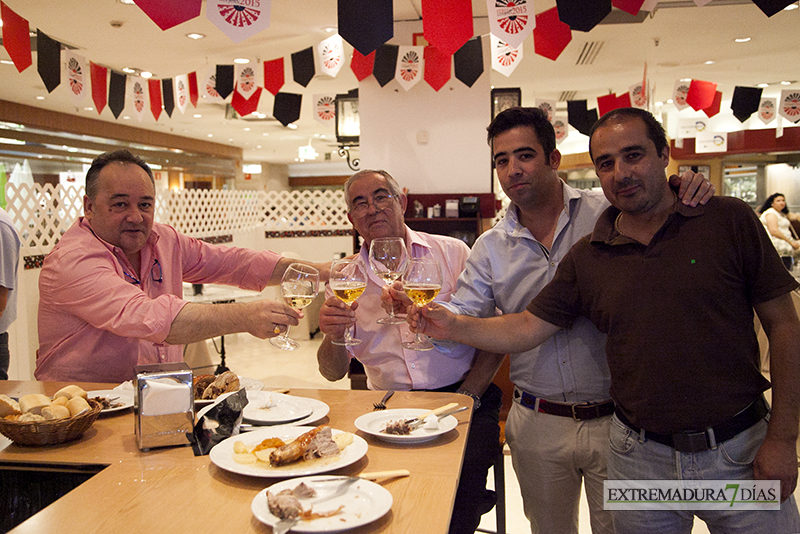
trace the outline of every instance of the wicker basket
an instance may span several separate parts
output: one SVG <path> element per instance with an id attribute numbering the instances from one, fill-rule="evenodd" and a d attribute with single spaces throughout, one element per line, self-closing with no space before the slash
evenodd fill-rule
<path id="1" fill-rule="evenodd" d="M 4 435 L 19 445 L 49 445 L 61 443 L 77 439 L 94 423 L 102 409 L 102 404 L 89 398 L 88 402 L 92 409 L 87 412 L 68 419 L 22 422 L 4 419 L 0 418 L 0 434 Z"/>

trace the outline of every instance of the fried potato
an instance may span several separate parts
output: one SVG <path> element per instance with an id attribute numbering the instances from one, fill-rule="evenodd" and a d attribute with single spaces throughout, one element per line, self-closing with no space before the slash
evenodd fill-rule
<path id="1" fill-rule="evenodd" d="M 332 439 L 339 449 L 341 451 L 345 449 L 348 446 L 353 443 L 354 439 L 352 433 L 347 432 L 343 432 L 332 436 Z"/>

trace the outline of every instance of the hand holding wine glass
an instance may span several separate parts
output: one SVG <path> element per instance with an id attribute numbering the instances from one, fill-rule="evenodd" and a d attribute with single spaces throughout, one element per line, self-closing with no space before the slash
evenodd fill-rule
<path id="1" fill-rule="evenodd" d="M 374 272 L 379 277 L 389 286 L 401 277 L 406 268 L 408 258 L 404 240 L 398 237 L 374 238 L 370 244 L 369 262 Z M 405 319 L 396 316 L 393 309 L 389 309 L 388 316 L 377 320 L 378 324 L 399 324 L 404 323 Z"/>
<path id="2" fill-rule="evenodd" d="M 286 304 L 298 310 L 306 307 L 312 303 L 318 293 L 319 281 L 319 274 L 318 270 L 308 265 L 293 263 L 286 268 L 281 281 L 280 290 Z M 269 339 L 271 344 L 284 350 L 296 350 L 300 345 L 288 337 L 289 325 L 286 330 L 281 336 Z"/>
<path id="3" fill-rule="evenodd" d="M 329 282 L 335 296 L 344 302 L 349 306 L 365 291 L 367 282 L 366 272 L 363 263 L 357 258 L 355 259 L 346 259 L 334 261 L 331 267 L 331 272 Z M 333 340 L 332 344 L 348 346 L 361 344 L 362 340 L 353 338 L 350 333 L 350 328 L 346 328 L 344 332 L 344 336 L 343 340 Z"/>
<path id="4" fill-rule="evenodd" d="M 418 307 L 422 307 L 435 299 L 442 287 L 442 278 L 441 267 L 438 261 L 430 258 L 413 258 L 409 260 L 408 266 L 403 278 L 403 290 Z M 422 351 L 434 349 L 433 345 L 417 331 L 414 341 L 402 343 L 403 347 L 408 349 Z"/>

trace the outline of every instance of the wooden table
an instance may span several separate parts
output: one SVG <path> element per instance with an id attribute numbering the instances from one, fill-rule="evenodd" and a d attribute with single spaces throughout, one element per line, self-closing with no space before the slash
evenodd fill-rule
<path id="1" fill-rule="evenodd" d="M 0 468 L 77 467 L 88 464 L 108 466 L 88 480 L 11 531 L 15 533 L 115 533 L 169 532 L 180 533 L 217 532 L 234 533 L 248 532 L 271 533 L 271 528 L 257 520 L 250 511 L 251 501 L 260 490 L 279 480 L 238 475 L 216 467 L 207 456 L 195 457 L 190 447 L 166 448 L 143 452 L 138 449 L 133 431 L 134 416 L 132 410 L 102 415 L 80 440 L 58 445 L 37 447 L 18 446 L 0 435 Z M 369 443 L 367 455 L 354 464 L 332 473 L 350 475 L 365 471 L 409 469 L 412 476 L 381 482 L 393 497 L 392 510 L 374 523 L 349 531 L 354 534 L 371 533 L 447 533 L 462 460 L 471 411 L 467 410 L 456 415 L 460 423 L 456 429 L 430 442 L 413 445 L 397 445 L 384 442 L 355 430 L 354 419 L 372 409 L 372 403 L 380 400 L 381 392 L 313 389 L 292 389 L 289 394 L 321 400 L 330 406 L 330 413 L 322 422 L 334 428 L 359 434 Z M 451 393 L 397 392 L 390 402 L 395 407 L 434 408 L 453 401 L 470 406 L 471 398 Z M 0 392 L 12 396 L 38 392 L 51 395 L 67 383 L 6 381 L 0 383 Z M 110 389 L 114 384 L 79 384 L 87 390 Z"/>

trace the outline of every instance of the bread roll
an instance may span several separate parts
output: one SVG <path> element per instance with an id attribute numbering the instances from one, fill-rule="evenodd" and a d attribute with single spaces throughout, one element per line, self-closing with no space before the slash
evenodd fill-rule
<path id="1" fill-rule="evenodd" d="M 76 385 L 70 385 L 65 387 L 60 390 L 54 395 L 54 399 L 62 397 L 66 397 L 68 400 L 74 397 L 81 397 L 87 399 L 88 397 L 87 392 L 80 387 Z"/>
<path id="2" fill-rule="evenodd" d="M 74 417 L 83 413 L 92 410 L 86 399 L 79 396 L 71 398 L 66 405 L 72 417 Z"/>
<path id="3" fill-rule="evenodd" d="M 55 405 L 66 406 L 66 405 L 69 400 L 66 396 L 63 396 L 53 399 L 52 404 Z"/>
<path id="4" fill-rule="evenodd" d="M 42 409 L 46 406 L 50 406 L 51 402 L 50 398 L 42 394 L 34 393 L 36 394 L 28 394 L 21 397 L 19 401 L 20 410 L 24 413 L 40 414 Z"/>
<path id="5" fill-rule="evenodd" d="M 72 416 L 69 410 L 66 406 L 58 405 L 45 406 L 41 411 L 41 415 L 47 420 L 53 420 L 69 418 Z"/>
<path id="6" fill-rule="evenodd" d="M 0 394 L 0 418 L 10 415 L 22 413 L 21 412 L 18 402 L 4 394 Z"/>

